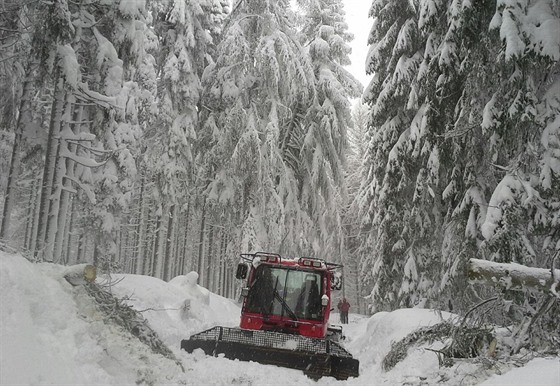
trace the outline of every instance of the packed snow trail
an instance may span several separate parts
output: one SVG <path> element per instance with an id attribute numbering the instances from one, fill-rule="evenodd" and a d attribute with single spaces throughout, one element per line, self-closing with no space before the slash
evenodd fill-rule
<path id="1" fill-rule="evenodd" d="M 360 377 L 341 382 L 327 376 L 315 382 L 296 370 L 206 356 L 200 351 L 189 354 L 179 349 L 180 341 L 195 333 L 216 325 L 237 326 L 240 311 L 238 303 L 216 295 L 197 285 L 195 272 L 175 278 L 168 283 L 155 278 L 136 275 L 114 275 L 112 291 L 118 297 L 124 298 L 147 318 L 151 326 L 182 363 L 185 373 L 174 362 L 152 351 L 125 330 L 105 320 L 83 288 L 70 286 L 63 277 L 66 267 L 47 263 L 33 264 L 19 256 L 0 252 L 0 313 L 1 319 L 0 342 L 0 385 L 101 385 L 164 385 L 363 385 L 440 384 L 445 385 L 478 384 L 499 371 L 506 374 L 492 377 L 484 385 L 489 386 L 505 384 L 516 386 L 530 378 L 535 385 L 550 386 L 560 384 L 560 362 L 559 358 L 535 359 L 524 367 L 507 372 L 511 366 L 496 363 L 497 368 L 481 371 L 480 364 L 466 360 L 450 368 L 440 368 L 435 354 L 423 348 L 410 348 L 407 357 L 390 371 L 381 370 L 381 361 L 390 348 L 391 342 L 397 341 L 419 327 L 436 323 L 453 315 L 422 309 L 405 309 L 387 313 L 378 313 L 369 318 L 350 314 L 350 323 L 344 326 L 347 337 L 345 346 L 360 362 Z"/>

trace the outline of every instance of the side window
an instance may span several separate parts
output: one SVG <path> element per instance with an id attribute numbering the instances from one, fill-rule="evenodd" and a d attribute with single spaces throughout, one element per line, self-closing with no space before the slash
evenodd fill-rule
<path id="1" fill-rule="evenodd" d="M 273 276 L 270 267 L 266 265 L 260 265 L 256 270 L 249 291 L 247 307 L 247 312 L 257 312 L 265 314 L 269 314 L 271 310 L 273 298 Z"/>
<path id="2" fill-rule="evenodd" d="M 314 319 L 316 320 L 321 319 L 322 314 L 321 313 L 322 309 L 321 302 L 321 295 L 322 279 L 320 274 L 302 271 L 297 273 L 300 274 L 300 288 L 297 303 L 295 307 L 297 316 L 304 319 Z"/>

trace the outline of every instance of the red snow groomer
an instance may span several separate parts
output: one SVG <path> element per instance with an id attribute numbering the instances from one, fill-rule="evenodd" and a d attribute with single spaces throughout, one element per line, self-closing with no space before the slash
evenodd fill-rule
<path id="1" fill-rule="evenodd" d="M 337 342 L 342 332 L 341 326 L 329 326 L 329 319 L 331 308 L 331 289 L 340 289 L 341 281 L 334 273 L 341 265 L 314 258 L 285 259 L 278 254 L 259 252 L 254 254 L 241 254 L 242 262 L 237 266 L 236 279 L 247 279 L 247 286 L 242 289 L 243 303 L 241 313 L 240 328 L 215 327 L 192 336 L 187 340 L 182 340 L 180 347 L 190 353 L 200 347 L 206 354 L 217 356 L 222 353 L 226 358 L 257 362 L 302 370 L 311 378 L 317 379 L 323 376 L 331 376 L 340 380 L 359 376 L 359 362 Z"/>

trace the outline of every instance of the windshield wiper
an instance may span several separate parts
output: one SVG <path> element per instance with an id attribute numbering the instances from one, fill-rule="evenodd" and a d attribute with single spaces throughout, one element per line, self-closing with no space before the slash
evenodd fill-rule
<path id="1" fill-rule="evenodd" d="M 279 279 L 277 276 L 273 294 L 276 299 L 280 302 L 283 308 L 287 312 L 289 317 L 294 321 L 298 321 L 298 319 L 296 315 L 291 309 L 277 290 L 277 286 Z"/>

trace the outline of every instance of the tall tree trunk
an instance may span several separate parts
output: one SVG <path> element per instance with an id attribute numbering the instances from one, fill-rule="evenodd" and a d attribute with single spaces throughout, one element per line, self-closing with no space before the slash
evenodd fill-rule
<path id="1" fill-rule="evenodd" d="M 32 245 L 34 241 L 34 229 L 36 213 L 37 201 L 37 191 L 39 183 L 37 179 L 34 179 L 31 186 L 31 190 L 29 196 L 26 214 L 26 229 L 24 243 L 24 249 L 28 251 L 33 250 Z"/>
<path id="2" fill-rule="evenodd" d="M 232 270 L 230 266 L 228 265 L 226 269 L 226 274 L 227 286 L 228 290 L 227 295 L 228 298 L 232 298 L 234 297 L 235 289 L 235 281 L 232 276 Z"/>
<path id="3" fill-rule="evenodd" d="M 122 224 L 117 231 L 117 244 L 116 261 L 125 269 L 127 268 L 128 262 L 126 255 L 127 232 L 127 228 L 126 224 L 128 222 L 126 218 L 128 216 L 123 216 L 122 219 L 123 223 Z"/>
<path id="4" fill-rule="evenodd" d="M 181 247 L 182 249 L 182 237 L 184 226 L 185 219 L 184 218 L 184 214 L 180 209 L 178 211 L 175 228 L 173 245 L 174 243 L 174 248 L 173 252 L 174 260 L 172 274 L 171 272 L 173 278 L 180 274 L 179 272 L 181 268 L 182 252 Z"/>
<path id="5" fill-rule="evenodd" d="M 179 274 L 178 273 L 180 262 L 180 232 L 183 219 L 182 218 L 180 211 L 177 211 L 176 218 L 174 221 L 172 247 L 172 257 L 173 257 L 171 261 L 172 265 L 171 274 L 171 279 Z"/>
<path id="6" fill-rule="evenodd" d="M 95 237 L 94 235 L 93 248 L 93 264 L 95 267 L 99 267 L 99 259 L 100 255 L 98 246 L 99 244 L 99 237 L 97 234 Z"/>
<path id="7" fill-rule="evenodd" d="M 199 274 L 200 279 L 199 280 L 200 285 L 202 285 L 203 264 L 204 240 L 205 225 L 206 209 L 206 202 L 203 203 L 202 211 L 200 227 L 199 240 L 198 250 L 198 254 L 197 271 Z"/>
<path id="8" fill-rule="evenodd" d="M 146 199 L 145 197 L 145 193 L 146 177 L 145 173 L 142 173 L 141 178 L 140 194 L 139 203 L 139 214 L 137 228 L 136 232 L 137 234 L 137 239 L 136 243 L 137 247 L 134 258 L 136 262 L 136 269 L 134 273 L 140 274 L 144 273 L 144 268 L 146 255 L 145 248 L 145 233 L 147 225 L 146 217 L 145 204 Z"/>
<path id="9" fill-rule="evenodd" d="M 54 241 L 54 256 L 57 261 L 61 261 L 65 237 L 67 237 L 71 231 L 66 225 L 67 221 L 70 198 L 71 183 L 69 179 L 64 180 L 64 176 L 73 177 L 74 161 L 69 158 L 57 160 L 61 163 L 61 169 L 57 171 L 57 176 L 55 184 L 57 190 L 61 189 L 60 196 L 60 200 L 58 204 L 59 210 L 53 212 L 58 214 L 57 229 Z M 60 150 L 69 150 L 69 152 L 75 152 L 77 144 L 68 144 L 65 138 L 61 138 L 60 145 Z M 64 129 L 61 133 L 62 137 L 75 134 L 70 127 L 70 122 L 64 122 Z M 67 102 L 65 107 L 66 111 L 71 111 L 74 102 L 74 98 L 70 93 L 67 98 Z M 75 120 L 80 123 L 81 117 L 75 111 Z M 56 198 L 52 203 L 56 206 Z M 55 217 L 53 213 L 53 218 Z"/>
<path id="10" fill-rule="evenodd" d="M 129 251 L 130 265 L 130 269 L 127 273 L 135 274 L 137 271 L 138 260 L 137 256 L 138 242 L 139 237 L 138 232 L 138 224 L 140 216 L 139 208 L 135 212 L 131 219 L 131 223 L 129 225 L 132 235 L 129 239 L 129 246 L 128 244 Z"/>
<path id="11" fill-rule="evenodd" d="M 150 275 L 154 277 L 158 277 L 157 274 L 158 274 L 157 269 L 159 261 L 160 252 L 161 224 L 161 215 L 156 214 L 156 223 L 154 233 L 155 237 L 153 251 L 152 255 L 151 270 Z"/>
<path id="12" fill-rule="evenodd" d="M 186 268 L 187 262 L 187 247 L 190 223 L 191 208 L 192 206 L 190 202 L 187 205 L 187 211 L 185 217 L 185 225 L 183 231 L 184 232 L 183 247 L 181 262 L 181 274 L 183 274 L 188 273 Z"/>
<path id="13" fill-rule="evenodd" d="M 226 256 L 227 248 L 227 234 L 225 229 L 222 229 L 221 235 L 220 250 L 221 270 L 220 281 L 221 295 L 226 296 L 227 291 L 226 282 L 227 260 L 227 254 Z"/>
<path id="14" fill-rule="evenodd" d="M 41 196 L 40 196 L 42 188 L 43 183 L 41 178 L 38 184 L 35 188 L 34 193 L 34 204 L 31 229 L 31 236 L 30 240 L 29 249 L 30 253 L 34 253 L 37 249 L 37 243 L 39 223 L 40 211 L 40 204 Z"/>
<path id="15" fill-rule="evenodd" d="M 224 279 L 225 263 L 222 252 L 223 246 L 223 231 L 221 231 L 219 236 L 220 240 L 219 245 L 219 250 L 217 254 L 218 258 L 218 267 L 217 278 L 218 276 L 217 286 L 216 290 L 219 295 L 224 296 Z"/>
<path id="16" fill-rule="evenodd" d="M 87 248 L 88 238 L 87 233 L 85 229 L 82 229 L 78 240 L 77 257 L 76 263 L 82 263 L 86 262 L 86 258 Z"/>
<path id="17" fill-rule="evenodd" d="M 48 214 L 45 234 L 45 242 L 43 258 L 48 261 L 55 261 L 55 256 L 53 255 L 55 246 L 55 241 L 58 225 L 58 219 L 59 215 L 62 181 L 62 177 L 65 173 L 65 166 L 63 161 L 60 156 L 61 148 L 63 140 L 58 137 L 55 155 L 55 161 L 54 174 L 52 180 L 51 192 L 48 204 Z M 58 256 L 56 256 L 57 261 L 58 263 Z"/>
<path id="18" fill-rule="evenodd" d="M 63 261 L 63 264 L 67 264 L 71 265 L 71 253 L 73 236 L 74 232 L 75 218 L 76 215 L 75 210 L 75 198 L 71 196 L 70 201 L 70 216 L 68 226 L 68 230 L 65 245 L 65 253 Z"/>
<path id="19" fill-rule="evenodd" d="M 136 245 L 137 241 L 137 237 L 133 221 L 137 221 L 136 214 L 130 217 L 130 222 L 127 226 L 127 240 L 125 248 L 123 252 L 125 256 L 127 263 L 127 273 L 134 273 L 136 268 L 136 264 L 137 262 L 135 256 Z"/>
<path id="20" fill-rule="evenodd" d="M 357 258 L 353 257 L 351 261 L 353 262 L 352 270 L 352 274 L 355 287 L 355 300 L 356 308 L 357 312 L 362 313 L 361 304 L 362 303 L 361 298 L 361 286 L 359 272 L 359 263 Z"/>
<path id="21" fill-rule="evenodd" d="M 34 256 L 39 258 L 43 258 L 47 234 L 50 203 L 50 197 L 52 193 L 56 163 L 56 159 L 59 135 L 65 98 L 64 81 L 57 71 L 54 95 L 54 99 L 52 103 L 51 116 L 47 141 L 40 200 L 37 236 L 35 245 Z"/>
<path id="22" fill-rule="evenodd" d="M 29 111 L 29 101 L 31 97 L 32 87 L 31 81 L 32 77 L 32 72 L 30 67 L 26 72 L 17 120 L 15 128 L 15 135 L 10 164 L 6 189 L 2 220 L 0 227 L 0 240 L 7 240 L 9 237 L 9 231 L 11 215 L 15 201 L 16 196 L 15 183 L 15 177 L 19 171 L 20 157 L 20 146 L 22 138 L 23 126 L 27 123 Z"/>
<path id="23" fill-rule="evenodd" d="M 83 262 L 84 242 L 85 236 L 85 232 L 82 231 L 79 236 L 78 241 L 76 256 L 76 264 Z"/>
<path id="24" fill-rule="evenodd" d="M 213 266 L 214 260 L 213 256 L 214 252 L 214 226 L 210 226 L 208 238 L 208 251 L 205 258 L 206 270 L 207 284 L 206 288 L 214 293 L 215 290 L 215 283 L 214 276 L 215 270 Z"/>
<path id="25" fill-rule="evenodd" d="M 168 211 L 168 220 L 166 232 L 165 247 L 164 263 L 163 272 L 163 280 L 168 282 L 170 274 L 171 257 L 172 241 L 174 237 L 174 221 L 176 208 L 176 204 L 172 204 Z"/>
<path id="26" fill-rule="evenodd" d="M 146 217 L 146 231 L 145 250 L 143 260 L 143 275 L 151 275 L 150 270 L 152 265 L 153 249 L 155 238 L 153 221 L 151 220 L 153 209 L 148 206 Z"/>

